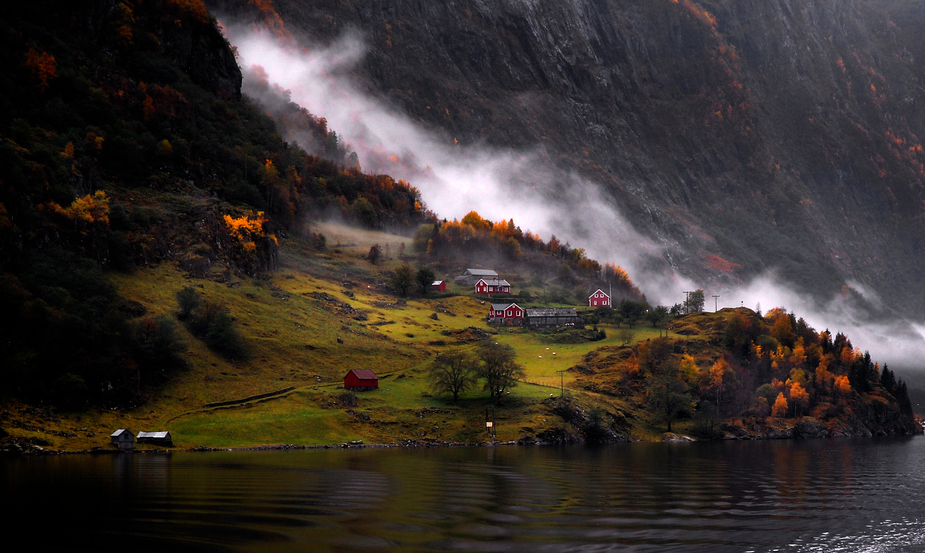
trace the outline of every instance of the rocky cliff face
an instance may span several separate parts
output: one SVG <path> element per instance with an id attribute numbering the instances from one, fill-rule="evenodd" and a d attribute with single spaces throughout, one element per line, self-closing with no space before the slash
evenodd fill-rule
<path id="1" fill-rule="evenodd" d="M 639 229 L 666 244 L 672 265 L 708 286 L 736 282 L 772 268 L 796 286 L 828 298 L 843 291 L 844 282 L 856 282 L 877 291 L 891 306 L 912 314 L 925 306 L 925 300 L 916 290 L 925 257 L 920 238 L 925 230 L 925 153 L 919 139 L 925 132 L 921 85 L 925 49 L 917 38 L 925 27 L 925 6 L 907 0 L 777 0 L 759 3 L 724 0 L 579 0 L 552 2 L 524 0 L 458 0 L 450 3 L 413 0 L 274 0 L 273 5 L 290 31 L 325 42 L 350 29 L 359 29 L 371 48 L 356 76 L 373 92 L 385 96 L 411 116 L 462 141 L 531 148 L 539 145 L 559 164 L 603 183 L 613 200 Z M 251 9 L 245 0 L 211 0 L 211 7 L 241 15 Z"/>
<path id="2" fill-rule="evenodd" d="M 65 22 L 73 18 L 82 22 L 87 41 L 92 41 L 96 47 L 115 55 L 124 44 L 137 41 L 142 45 L 161 52 L 198 85 L 213 93 L 240 100 L 242 76 L 232 51 L 210 15 L 201 4 L 174 0 L 159 4 L 138 4 L 132 9 L 117 0 L 82 1 L 71 5 L 53 5 L 48 16 Z M 135 36 L 138 30 L 119 33 L 120 28 L 129 29 L 139 21 L 146 31 Z"/>

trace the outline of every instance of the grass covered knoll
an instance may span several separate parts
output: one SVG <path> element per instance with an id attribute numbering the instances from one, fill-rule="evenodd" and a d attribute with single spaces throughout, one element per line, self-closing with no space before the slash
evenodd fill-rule
<path id="1" fill-rule="evenodd" d="M 623 399 L 647 411 L 652 421 L 669 431 L 676 430 L 701 438 L 864 436 L 910 434 L 921 431 L 914 422 L 906 384 L 887 367 L 874 363 L 868 354 L 855 349 L 845 335 L 815 330 L 793 314 L 777 307 L 763 316 L 745 308 L 725 309 L 716 314 L 698 313 L 677 317 L 668 326 L 678 336 L 647 339 L 631 348 L 607 346 L 588 354 L 577 370 L 575 386 Z"/>
<path id="2" fill-rule="evenodd" d="M 479 442 L 485 439 L 484 410 L 489 398 L 479 386 L 462 395 L 457 404 L 431 391 L 425 372 L 437 354 L 447 351 L 469 351 L 485 336 L 515 346 L 527 376 L 496 409 L 497 439 L 512 440 L 564 426 L 549 398 L 560 394 L 558 370 L 564 370 L 603 343 L 615 343 L 614 339 L 574 344 L 549 344 L 543 335 L 520 330 L 499 332 L 484 325 L 485 301 L 470 296 L 450 294 L 400 299 L 386 285 L 390 272 L 404 261 L 396 253 L 405 237 L 329 224 L 316 228 L 326 235 L 330 247 L 320 253 L 311 245 L 295 239 L 280 240 L 279 269 L 256 279 L 217 264 L 206 278 L 194 278 L 174 262 L 110 275 L 119 294 L 136 309 L 137 320 L 175 320 L 176 343 L 180 344 L 185 367 L 156 382 L 138 382 L 142 399 L 139 408 L 83 409 L 39 408 L 16 402 L 6 403 L 4 429 L 21 441 L 52 449 L 81 450 L 107 446 L 109 433 L 120 426 L 138 430 L 169 429 L 177 447 L 244 447 L 273 444 L 325 445 L 360 439 L 367 443 L 399 443 L 403 441 Z M 190 288 L 205 302 L 218 305 L 229 314 L 247 355 L 236 357 L 216 352 L 181 319 L 177 293 Z M 372 368 L 381 378 L 379 390 L 343 396 L 342 379 L 347 369 Z M 371 244 L 390 244 L 390 253 L 374 264 L 364 257 Z M 572 394 L 577 403 L 585 403 L 584 394 Z M 540 359 L 548 347 L 555 353 Z M 572 378 L 565 372 L 566 387 Z"/>

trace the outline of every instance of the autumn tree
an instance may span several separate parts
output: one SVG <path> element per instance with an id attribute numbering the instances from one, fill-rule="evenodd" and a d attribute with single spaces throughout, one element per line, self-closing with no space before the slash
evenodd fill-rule
<path id="1" fill-rule="evenodd" d="M 745 318 L 739 311 L 734 311 L 727 322 L 723 337 L 723 345 L 735 355 L 737 359 L 742 360 L 748 356 L 752 342 L 757 337 L 757 333 L 752 322 Z"/>
<path id="2" fill-rule="evenodd" d="M 44 93 L 48 86 L 50 81 L 56 77 L 56 61 L 54 57 L 47 52 L 38 53 L 35 49 L 31 48 L 27 51 L 24 62 L 24 65 L 38 82 L 40 91 Z"/>
<path id="3" fill-rule="evenodd" d="M 711 367 L 707 374 L 705 391 L 713 396 L 714 400 L 714 404 L 718 412 L 721 413 L 723 400 L 723 396 L 727 389 L 727 382 L 735 378 L 731 368 L 725 357 L 720 357 Z"/>
<path id="4" fill-rule="evenodd" d="M 798 418 L 802 416 L 802 410 L 809 405 L 809 395 L 800 382 L 793 382 L 791 385 L 789 390 L 790 400 L 794 408 L 794 415 Z"/>
<path id="5" fill-rule="evenodd" d="M 110 200 L 104 191 L 99 191 L 74 199 L 70 205 L 65 208 L 52 201 L 42 205 L 40 209 L 55 216 L 62 217 L 68 221 L 76 242 L 83 250 L 92 253 L 98 262 L 104 265 L 107 260 L 107 241 L 110 231 Z"/>
<path id="6" fill-rule="evenodd" d="M 769 312 L 766 318 L 772 321 L 770 335 L 776 339 L 780 343 L 788 347 L 793 347 L 795 339 L 792 322 L 792 317 L 784 310 L 778 308 Z"/>
<path id="7" fill-rule="evenodd" d="M 518 380 L 524 378 L 525 374 L 523 367 L 516 363 L 516 353 L 512 346 L 491 341 L 480 346 L 478 353 L 479 364 L 478 374 L 485 382 L 484 388 L 489 392 L 491 398 L 495 399 L 500 403 L 506 391 L 516 386 Z"/>
<path id="8" fill-rule="evenodd" d="M 457 402 L 460 394 L 470 389 L 476 384 L 478 363 L 468 354 L 461 352 L 452 352 L 450 353 L 440 354 L 432 364 L 428 373 L 428 378 L 432 392 L 436 394 L 448 393 L 453 396 L 453 403 Z"/>
<path id="9" fill-rule="evenodd" d="M 840 375 L 835 377 L 834 382 L 834 389 L 837 395 L 842 398 L 848 397 L 851 393 L 852 389 L 848 377 L 845 375 Z"/>
<path id="10" fill-rule="evenodd" d="M 228 235 L 232 238 L 230 247 L 232 258 L 240 268 L 249 273 L 256 272 L 261 269 L 268 270 L 274 269 L 277 265 L 279 246 L 275 235 L 266 231 L 269 220 L 261 210 L 253 214 L 246 214 L 236 218 L 226 213 L 223 217 Z"/>
<path id="11" fill-rule="evenodd" d="M 771 415 L 775 418 L 785 418 L 788 412 L 788 403 L 786 398 L 782 392 L 780 392 L 777 397 L 771 409 Z"/>

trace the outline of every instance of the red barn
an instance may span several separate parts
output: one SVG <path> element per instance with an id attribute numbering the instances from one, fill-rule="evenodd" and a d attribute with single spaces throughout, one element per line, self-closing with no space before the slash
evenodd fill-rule
<path id="1" fill-rule="evenodd" d="M 378 388 L 378 378 L 372 370 L 359 370 L 355 369 L 349 371 L 344 378 L 344 388 L 347 389 L 366 390 Z"/>
<path id="2" fill-rule="evenodd" d="M 609 295 L 605 293 L 600 289 L 599 289 L 589 297 L 589 307 L 598 307 L 600 306 L 607 307 L 611 306 L 611 299 Z"/>
<path id="3" fill-rule="evenodd" d="M 442 280 L 437 280 L 439 281 L 435 281 L 431 284 L 432 289 L 443 292 L 446 291 L 446 281 Z"/>

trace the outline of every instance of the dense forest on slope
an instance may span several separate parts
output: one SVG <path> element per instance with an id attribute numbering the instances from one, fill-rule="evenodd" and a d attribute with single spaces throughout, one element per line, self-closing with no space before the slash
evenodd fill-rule
<path id="1" fill-rule="evenodd" d="M 594 392 L 626 398 L 646 408 L 654 419 L 672 430 L 672 422 L 693 419 L 689 432 L 704 439 L 726 436 L 828 437 L 832 436 L 910 434 L 917 431 L 907 386 L 893 371 L 872 361 L 870 355 L 854 348 L 846 335 L 814 330 L 803 319 L 776 307 L 763 316 L 746 308 L 724 309 L 720 315 L 694 314 L 678 317 L 667 325 L 680 337 L 649 339 L 632 348 L 603 347 L 586 356 L 583 363 L 570 370 L 578 372 L 577 383 Z"/>
<path id="2" fill-rule="evenodd" d="M 278 233 L 305 234 L 304 224 L 321 213 L 333 212 L 371 226 L 390 224 L 412 229 L 429 218 L 415 189 L 385 176 L 366 175 L 311 155 L 284 142 L 272 121 L 240 93 L 241 75 L 231 50 L 201 2 L 185 0 L 150 1 L 34 2 L 9 5 L 2 17 L 0 105 L 0 286 L 3 377 L 6 391 L 29 398 L 124 403 L 133 401 L 145 385 L 160 382 L 171 369 L 183 364 L 170 322 L 144 317 L 144 307 L 122 301 L 105 274 L 168 260 L 179 263 L 194 276 L 223 278 L 218 269 L 253 275 L 276 265 Z M 319 140 L 340 148 L 335 137 L 306 113 Z"/>
<path id="3" fill-rule="evenodd" d="M 368 49 L 354 77 L 377 96 L 384 97 L 413 118 L 464 142 L 530 149 L 539 146 L 559 165 L 577 170 L 601 184 L 638 229 L 666 243 L 674 268 L 717 290 L 773 268 L 786 281 L 825 300 L 843 292 L 846 284 L 875 292 L 866 299 L 914 317 L 925 305 L 918 291 L 925 254 L 919 239 L 923 234 L 925 112 L 919 104 L 924 54 L 919 39 L 925 23 L 922 3 L 900 0 L 789 1 L 746 3 L 721 0 L 615 0 L 557 3 L 473 1 L 439 4 L 402 0 L 316 2 L 211 0 L 207 3 L 230 18 L 262 19 L 279 32 L 324 43 L 353 30 L 360 33 Z"/>

